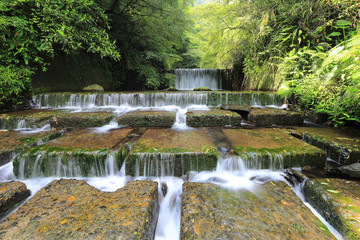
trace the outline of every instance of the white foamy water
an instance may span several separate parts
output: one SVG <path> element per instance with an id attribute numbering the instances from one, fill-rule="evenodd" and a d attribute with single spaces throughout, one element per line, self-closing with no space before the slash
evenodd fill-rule
<path id="1" fill-rule="evenodd" d="M 215 171 L 194 172 L 189 174 L 190 176 L 189 181 L 194 182 L 212 183 L 224 188 L 235 191 L 242 190 L 256 191 L 256 185 L 270 181 L 285 181 L 283 172 L 279 171 L 248 169 L 242 159 L 237 156 L 228 156 L 221 154 L 216 167 Z M 150 179 L 159 183 L 160 212 L 159 213 L 155 239 L 158 240 L 176 240 L 180 239 L 181 203 L 182 185 L 184 181 L 180 178 L 165 175 L 172 171 L 169 167 L 168 171 L 161 171 L 161 176 L 156 178 L 143 176 L 134 178 L 136 180 Z M 81 177 L 76 177 L 76 179 L 88 181 L 87 183 L 103 191 L 112 192 L 122 187 L 128 182 L 134 180 L 129 176 L 125 176 L 125 162 L 119 170 L 113 167 L 114 160 L 110 157 L 107 159 L 106 176 L 85 178 Z M 33 195 L 52 181 L 61 178 L 55 177 L 39 178 L 37 177 L 23 180 Z M 328 228 L 337 239 L 342 240 L 342 236 L 308 203 L 304 200 L 304 196 L 301 192 L 301 186 L 298 185 L 293 188 L 294 191 L 304 203 Z M 0 182 L 14 180 L 12 162 L 0 167 Z M 164 196 L 162 192 L 162 185 L 166 183 L 167 194 Z"/>
<path id="2" fill-rule="evenodd" d="M 176 240 L 180 238 L 180 232 L 181 210 L 181 200 L 182 188 L 183 180 L 179 178 L 169 177 L 164 177 L 157 180 L 159 183 L 159 192 L 161 204 L 160 205 L 160 211 L 155 236 L 155 240 Z M 163 194 L 161 188 L 161 183 L 165 183 L 167 187 L 167 192 L 165 196 Z"/>

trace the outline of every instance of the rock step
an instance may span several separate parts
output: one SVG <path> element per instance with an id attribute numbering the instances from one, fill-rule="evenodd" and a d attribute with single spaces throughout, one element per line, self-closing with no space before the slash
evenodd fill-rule
<path id="1" fill-rule="evenodd" d="M 10 182 L 4 182 L 0 183 L 0 220 L 5 215 L 18 204 L 20 203 L 27 198 L 31 194 L 24 183 L 16 181 L 12 181 Z"/>
<path id="2" fill-rule="evenodd" d="M 175 112 L 165 111 L 134 111 L 125 114 L 117 118 L 119 126 L 120 125 L 125 125 L 133 127 L 172 127 L 175 121 L 176 114 Z"/>
<path id="3" fill-rule="evenodd" d="M 27 128 L 39 128 L 49 123 L 49 120 L 55 116 L 65 113 L 63 110 L 45 109 L 33 109 L 31 110 L 27 110 L 7 113 L 5 114 L 0 114 L 0 129 L 5 129 L 10 130 L 8 129 Z"/>
<path id="4" fill-rule="evenodd" d="M 298 112 L 276 109 L 267 108 L 261 109 L 252 108 L 248 116 L 248 121 L 254 124 L 259 127 L 274 126 L 298 126 L 303 124 L 304 120 L 303 116 Z"/>
<path id="5" fill-rule="evenodd" d="M 305 141 L 311 144 L 323 149 L 327 151 L 329 157 L 334 160 L 342 164 L 349 164 L 356 163 L 360 161 L 360 131 L 356 129 L 337 129 L 333 128 L 313 127 L 296 127 L 292 129 L 287 130 L 294 134 L 302 136 Z"/>
<path id="6" fill-rule="evenodd" d="M 293 167 L 301 167 L 309 165 L 310 166 L 324 169 L 326 161 L 326 153 L 322 150 L 306 143 L 287 134 L 282 129 L 261 128 L 257 129 L 221 129 L 226 138 L 230 143 L 234 152 L 243 158 L 248 168 L 253 168 L 257 169 L 261 168 L 266 169 L 283 169 Z"/>
<path id="7" fill-rule="evenodd" d="M 121 129 L 109 131 L 105 133 L 98 133 L 88 129 L 81 129 L 72 131 L 61 138 L 56 139 L 47 143 L 21 152 L 13 161 L 14 170 L 14 174 L 25 178 L 43 176 L 65 176 L 69 177 L 82 176 L 102 176 L 110 174 L 110 171 L 119 171 L 129 150 L 129 146 L 125 144 L 125 140 L 132 131 L 132 129 Z M 20 172 L 20 165 L 23 165 L 24 172 Z"/>
<path id="8" fill-rule="evenodd" d="M 0 239 L 7 239 L 107 239 L 153 239 L 154 237 L 159 208 L 158 201 L 158 190 L 157 183 L 152 181 L 134 181 L 127 184 L 123 187 L 114 192 L 103 192 L 89 185 L 85 181 L 70 179 L 62 179 L 60 180 L 55 180 L 39 191 L 28 201 L 15 212 L 1 222 L 0 223 Z"/>
<path id="9" fill-rule="evenodd" d="M 0 131 L 0 166 L 1 166 L 11 161 L 14 156 L 18 153 L 24 150 L 50 140 L 61 136 L 61 133 L 57 131 L 47 131 L 35 133 L 24 133 L 13 131 Z"/>
<path id="10" fill-rule="evenodd" d="M 189 112 L 186 116 L 186 124 L 191 127 L 220 127 L 241 126 L 241 116 L 238 114 L 234 112 L 224 110 L 216 109 L 210 109 L 212 110 L 204 111 L 196 110 Z"/>
<path id="11" fill-rule="evenodd" d="M 73 113 L 64 113 L 56 116 L 51 119 L 50 120 L 50 124 L 52 128 L 61 129 L 87 128 L 92 127 L 99 127 L 103 126 L 107 124 L 113 119 L 114 119 L 116 115 L 114 113 L 110 112 L 77 112 Z"/>
<path id="12" fill-rule="evenodd" d="M 183 186 L 181 216 L 181 234 L 180 239 L 292 239 L 307 239 L 310 235 L 312 239 L 334 239 L 328 230 L 325 225 L 321 223 L 301 201 L 295 194 L 288 185 L 282 182 L 270 182 L 263 185 L 257 185 L 254 192 L 246 190 L 241 190 L 234 192 L 224 189 L 212 184 L 202 183 L 184 183 Z"/>
<path id="13" fill-rule="evenodd" d="M 170 174 L 174 173 L 175 176 L 181 176 L 189 171 L 202 171 L 215 169 L 218 157 L 218 151 L 212 142 L 209 132 L 207 130 L 199 129 L 184 131 L 179 131 L 168 129 L 148 129 L 142 136 L 132 149 L 130 155 L 126 161 L 126 173 L 135 176 L 138 174 L 141 176 L 160 176 L 162 172 L 165 173 Z"/>
<path id="14" fill-rule="evenodd" d="M 307 179 L 304 188 L 304 193 L 307 200 L 329 223 L 343 235 L 345 239 L 360 239 L 360 198 L 359 194 L 360 190 L 360 180 L 348 180 L 332 178 L 314 178 L 312 179 Z"/>

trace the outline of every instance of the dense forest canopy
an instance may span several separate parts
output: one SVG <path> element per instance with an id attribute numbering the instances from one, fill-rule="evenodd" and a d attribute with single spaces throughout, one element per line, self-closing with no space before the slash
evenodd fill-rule
<path id="1" fill-rule="evenodd" d="M 62 0 L 41 1 L 33 0 L 2 0 L 0 4 L 0 110 L 10 110 L 31 95 L 31 80 L 37 68 L 46 71 L 58 51 L 71 55 L 80 52 L 91 52 L 98 56 L 98 61 L 107 66 L 112 76 L 113 91 L 131 88 L 144 89 L 162 89 L 174 85 L 174 77 L 168 70 L 175 68 L 226 68 L 241 71 L 243 78 L 238 79 L 242 89 L 257 90 L 277 90 L 299 108 L 325 114 L 337 125 L 341 126 L 349 122 L 360 122 L 360 73 L 360 34 L 358 27 L 360 16 L 360 3 L 356 0 L 230 0 Z"/>

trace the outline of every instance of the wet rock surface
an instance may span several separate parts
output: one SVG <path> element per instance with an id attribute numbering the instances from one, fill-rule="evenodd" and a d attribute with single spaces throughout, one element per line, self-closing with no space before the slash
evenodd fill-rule
<path id="1" fill-rule="evenodd" d="M 0 129 L 15 129 L 19 127 L 22 128 L 37 128 L 42 127 L 48 123 L 51 118 L 57 115 L 62 114 L 65 112 L 61 110 L 47 109 L 30 109 L 32 110 L 27 110 L 0 114 Z M 22 125 L 18 123 L 22 120 L 24 120 L 23 121 Z"/>
<path id="2" fill-rule="evenodd" d="M 62 179 L 60 180 L 55 180 L 39 191 L 28 201 L 15 212 L 0 223 L 0 238 L 3 239 L 153 239 L 155 232 L 158 210 L 158 190 L 156 182 L 148 181 L 137 181 L 131 182 L 114 192 L 103 192 L 89 185 L 85 181 L 68 179 Z"/>
<path id="3" fill-rule="evenodd" d="M 14 174 L 26 178 L 39 176 L 66 176 L 70 177 L 79 176 L 102 176 L 107 173 L 105 165 L 110 155 L 113 157 L 115 169 L 119 170 L 129 150 L 129 146 L 125 144 L 126 137 L 131 133 L 132 129 L 124 129 L 112 130 L 105 133 L 98 133 L 90 129 L 82 129 L 72 131 L 61 138 L 55 139 L 45 144 L 32 148 L 26 150 L 22 152 L 13 160 Z M 24 172 L 20 172 L 20 165 L 23 165 Z"/>
<path id="4" fill-rule="evenodd" d="M 188 113 L 186 119 L 186 124 L 191 127 L 220 127 L 241 126 L 241 116 L 238 114 L 234 112 L 218 109 L 211 109 L 213 110 L 205 111 L 196 110 L 189 112 Z"/>
<path id="5" fill-rule="evenodd" d="M 257 126 L 279 126 L 277 125 L 284 126 L 298 126 L 303 124 L 304 119 L 300 113 L 298 112 L 275 109 L 271 109 L 269 108 L 261 109 L 253 108 L 250 113 L 249 112 L 248 119 L 249 121 Z"/>
<path id="6" fill-rule="evenodd" d="M 185 183 L 183 186 L 181 217 L 181 239 L 281 239 L 334 239 L 327 229 L 311 212 L 294 193 L 289 186 L 282 182 L 270 182 L 263 185 L 259 185 L 254 192 L 243 190 L 232 192 L 212 184 L 202 183 Z"/>
<path id="7" fill-rule="evenodd" d="M 193 170 L 198 171 L 211 170 L 215 168 L 218 157 L 218 151 L 212 142 L 209 132 L 206 130 L 199 129 L 187 131 L 179 131 L 168 129 L 149 129 L 142 136 L 130 152 L 130 156 L 127 160 L 126 165 L 126 173 L 132 175 L 136 175 L 137 165 L 140 172 L 139 173 L 150 172 L 155 174 L 155 176 L 159 175 L 161 171 L 161 162 L 169 169 L 175 168 L 174 176 L 180 176 L 189 171 Z"/>
<path id="8" fill-rule="evenodd" d="M 341 129 L 318 127 L 297 127 L 293 129 L 289 129 L 290 132 L 298 131 L 302 134 L 305 141 L 311 144 L 319 147 L 326 150 L 330 158 L 342 164 L 350 164 L 355 163 L 360 161 L 360 131 L 356 129 Z"/>
<path id="9" fill-rule="evenodd" d="M 335 178 L 313 178 L 307 180 L 304 187 L 304 193 L 307 200 L 321 215 L 345 237 L 345 239 L 360 239 L 360 181 L 339 179 Z"/>
<path id="10" fill-rule="evenodd" d="M 68 113 L 59 115 L 54 117 L 50 119 L 50 124 L 52 128 L 60 129 L 65 128 L 69 129 L 78 128 L 99 127 L 103 126 L 107 124 L 113 119 L 115 118 L 115 114 L 110 112 L 77 112 L 73 113 Z"/>
<path id="11" fill-rule="evenodd" d="M 12 131 L 0 131 L 0 166 L 1 166 L 11 161 L 15 154 L 25 149 L 29 148 L 58 137 L 61 135 L 59 132 L 53 131 L 41 132 L 35 133 L 31 133 Z"/>
<path id="12" fill-rule="evenodd" d="M 223 133 L 230 143 L 235 153 L 243 157 L 248 167 L 254 167 L 279 169 L 293 167 L 300 167 L 308 165 L 314 167 L 322 168 L 325 167 L 326 157 L 326 153 L 322 150 L 316 147 L 310 145 L 300 140 L 290 136 L 280 129 L 261 128 L 259 129 L 222 129 Z"/>
<path id="13" fill-rule="evenodd" d="M 251 111 L 251 107 L 247 105 L 231 104 L 227 104 L 225 105 L 221 105 L 220 108 L 224 110 L 229 110 L 237 113 L 240 114 L 243 119 L 247 119 L 249 114 Z"/>
<path id="14" fill-rule="evenodd" d="M 125 114 L 119 117 L 118 118 L 118 124 L 121 125 L 125 125 L 133 127 L 170 127 L 174 124 L 175 120 L 176 114 L 175 112 L 165 111 L 134 111 Z"/>
<path id="15" fill-rule="evenodd" d="M 4 182 L 0 183 L 0 219 L 10 210 L 27 198 L 31 194 L 24 183 L 16 181 L 12 181 L 10 182 Z"/>

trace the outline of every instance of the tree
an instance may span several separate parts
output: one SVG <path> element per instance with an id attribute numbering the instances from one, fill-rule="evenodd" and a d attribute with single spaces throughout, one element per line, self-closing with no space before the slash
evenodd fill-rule
<path id="1" fill-rule="evenodd" d="M 120 60 L 120 55 L 112 41 L 111 42 L 107 32 L 109 29 L 107 17 L 102 9 L 92 0 L 51 0 L 47 1 L 27 0 L 4 0 L 0 2 L 0 78 L 0 111 L 8 110 L 12 109 L 30 95 L 31 85 L 31 77 L 37 68 L 47 69 L 48 63 L 48 59 L 54 56 L 55 49 L 59 49 L 67 53 L 71 53 L 75 51 L 85 50 L 97 54 L 101 57 L 109 57 L 115 60 Z"/>
<path id="2" fill-rule="evenodd" d="M 174 63 L 181 60 L 177 50 L 181 48 L 184 29 L 186 28 L 186 18 L 184 11 L 190 2 L 182 0 L 110 0 L 102 2 L 102 6 L 111 20 L 112 31 L 111 36 L 117 40 L 117 45 L 120 50 L 122 57 L 122 61 L 114 65 L 114 72 L 118 75 L 120 88 L 129 81 L 137 80 L 137 85 L 143 85 L 148 89 L 157 89 L 168 86 L 171 81 L 171 75 L 167 74 L 167 71 L 172 68 Z M 133 77 L 130 79 L 125 79 L 130 73 Z"/>

